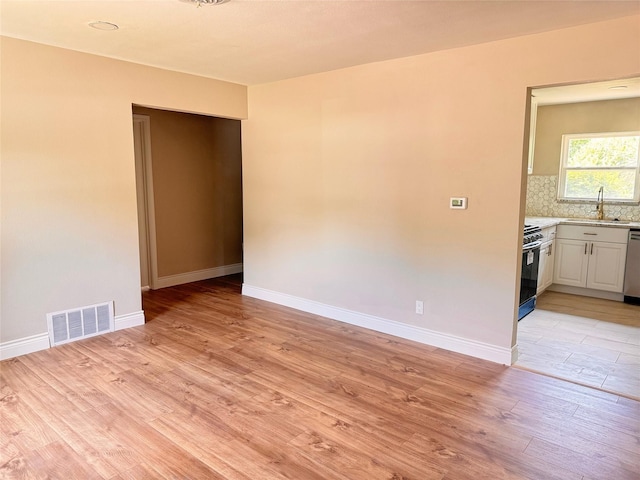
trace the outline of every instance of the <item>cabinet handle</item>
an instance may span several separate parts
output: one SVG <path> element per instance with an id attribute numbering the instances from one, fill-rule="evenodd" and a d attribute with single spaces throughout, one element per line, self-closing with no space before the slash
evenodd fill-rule
<path id="1" fill-rule="evenodd" d="M 588 243 L 585 243 L 585 249 L 584 254 L 586 255 L 587 253 Z"/>
<path id="2" fill-rule="evenodd" d="M 593 242 L 591 245 L 590 254 L 593 255 Z"/>
<path id="3" fill-rule="evenodd" d="M 592 236 L 596 236 L 599 234 L 595 233 L 583 233 L 585 235 Z"/>
<path id="4" fill-rule="evenodd" d="M 552 242 L 549 246 L 548 252 L 548 256 L 552 255 L 552 252 L 553 244 Z"/>

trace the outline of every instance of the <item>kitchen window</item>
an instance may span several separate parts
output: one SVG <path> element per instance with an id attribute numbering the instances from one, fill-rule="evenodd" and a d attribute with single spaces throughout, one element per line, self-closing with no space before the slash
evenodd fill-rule
<path id="1" fill-rule="evenodd" d="M 640 132 L 630 132 L 577 134 L 566 134 L 562 136 L 562 148 L 558 186 L 558 200 L 596 201 L 599 188 L 604 186 L 604 200 L 619 203 L 638 203 L 640 199 Z"/>

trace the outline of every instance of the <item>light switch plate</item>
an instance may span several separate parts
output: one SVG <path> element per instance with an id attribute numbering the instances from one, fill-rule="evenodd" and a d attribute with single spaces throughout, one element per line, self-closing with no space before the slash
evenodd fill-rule
<path id="1" fill-rule="evenodd" d="M 466 209 L 467 207 L 467 197 L 451 197 L 450 200 L 450 208 L 453 209 Z"/>

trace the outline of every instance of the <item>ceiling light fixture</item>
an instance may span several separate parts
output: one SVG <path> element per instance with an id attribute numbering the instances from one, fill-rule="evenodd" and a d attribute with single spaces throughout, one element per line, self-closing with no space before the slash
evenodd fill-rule
<path id="1" fill-rule="evenodd" d="M 203 5 L 217 5 L 225 3 L 226 3 L 230 0 L 181 0 L 182 2 L 189 3 L 197 5 L 197 7 L 201 7 Z"/>
<path id="2" fill-rule="evenodd" d="M 629 88 L 625 85 L 616 85 L 618 86 L 613 86 L 607 88 L 610 90 L 621 90 Z"/>
<path id="3" fill-rule="evenodd" d="M 88 25 L 93 28 L 100 30 L 107 31 L 118 30 L 119 26 L 113 23 L 101 21 L 93 21 L 95 22 L 90 22 Z"/>

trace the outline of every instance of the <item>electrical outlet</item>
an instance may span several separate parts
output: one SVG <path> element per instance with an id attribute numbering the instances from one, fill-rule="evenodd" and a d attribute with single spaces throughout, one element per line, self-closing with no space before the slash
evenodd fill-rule
<path id="1" fill-rule="evenodd" d="M 417 300 L 415 310 L 416 314 L 418 314 L 422 315 L 424 311 L 424 308 L 423 301 L 421 301 Z"/>

